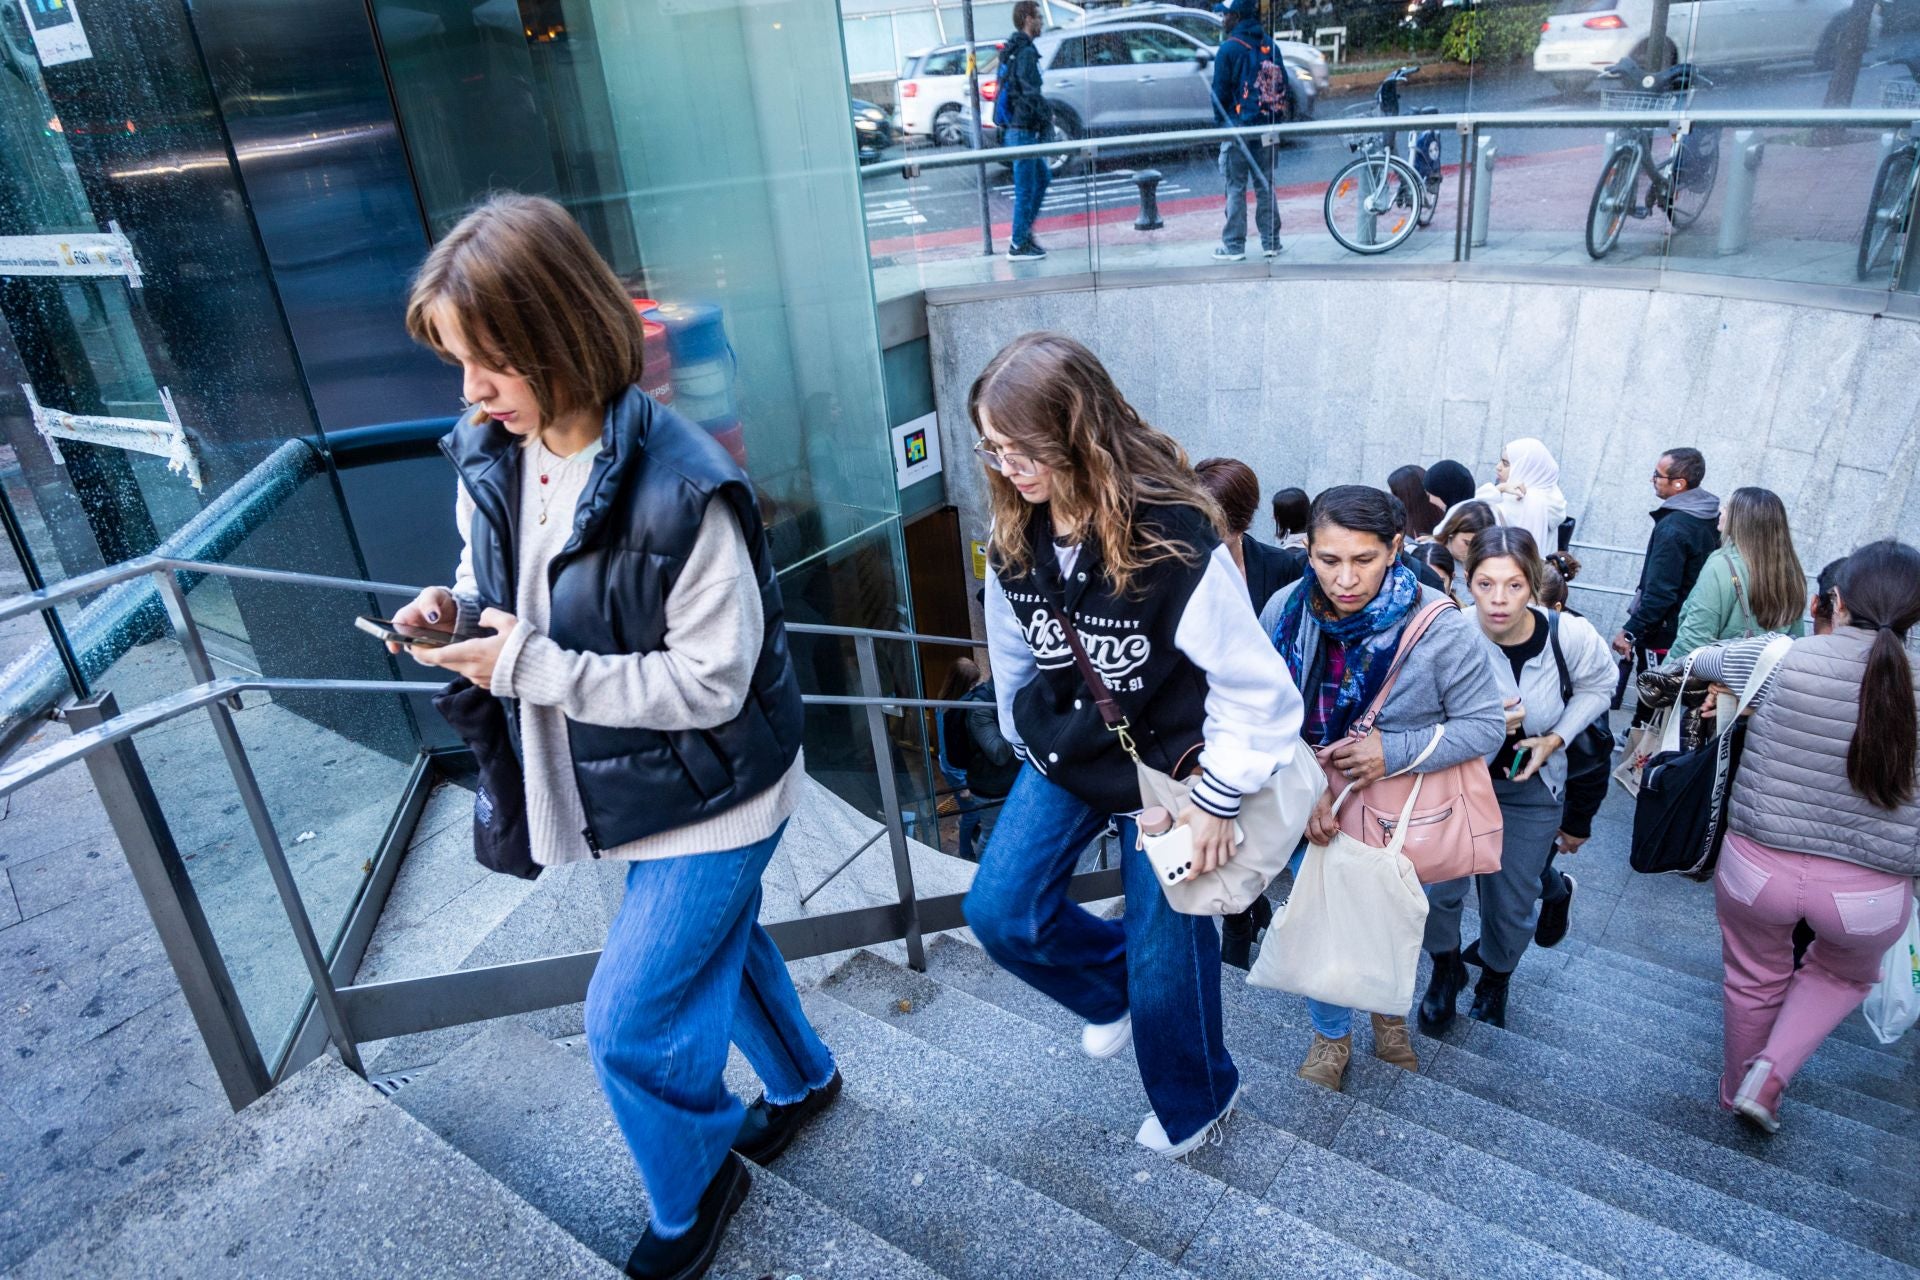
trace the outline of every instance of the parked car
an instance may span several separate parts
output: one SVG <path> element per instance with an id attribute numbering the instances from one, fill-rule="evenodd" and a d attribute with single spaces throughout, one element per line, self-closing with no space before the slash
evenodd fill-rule
<path id="1" fill-rule="evenodd" d="M 1175 4 L 1156 3 L 1131 5 L 1090 11 L 1080 25 L 1116 22 L 1149 22 L 1174 28 L 1208 45 L 1217 47 L 1223 37 L 1224 23 L 1220 15 Z M 1280 40 L 1275 43 L 1290 72 L 1312 81 L 1312 98 L 1324 95 L 1330 87 L 1330 68 L 1324 54 L 1313 46 L 1298 41 Z M 1302 118 L 1311 118 L 1312 112 L 1309 108 Z"/>
<path id="2" fill-rule="evenodd" d="M 1817 69 L 1831 68 L 1837 35 L 1851 5 L 1847 0 L 1672 0 L 1667 27 L 1667 63 L 1684 61 L 1710 68 L 1810 58 Z M 1583 93 L 1592 87 L 1597 73 L 1626 57 L 1650 66 L 1654 55 L 1648 46 L 1653 0 L 1560 0 L 1542 24 L 1540 39 L 1533 56 L 1533 66 L 1564 93 Z"/>
<path id="3" fill-rule="evenodd" d="M 896 140 L 893 124 L 886 110 L 877 104 L 856 98 L 850 100 L 854 133 L 858 158 L 863 163 L 877 161 Z"/>
<path id="4" fill-rule="evenodd" d="M 968 82 L 966 72 L 966 46 L 964 42 L 937 46 L 908 58 L 899 86 L 899 129 L 903 139 L 930 139 L 939 146 L 964 146 L 968 137 Z M 982 131 L 992 131 L 992 101 L 997 88 L 998 56 L 1005 41 L 980 42 L 975 45 L 982 100 Z"/>

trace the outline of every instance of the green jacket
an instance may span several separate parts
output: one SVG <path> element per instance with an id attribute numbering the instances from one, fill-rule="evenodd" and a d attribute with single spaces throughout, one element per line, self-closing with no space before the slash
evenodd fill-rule
<path id="1" fill-rule="evenodd" d="M 1752 637 L 1767 633 L 1751 612 L 1747 597 L 1747 569 L 1736 548 L 1725 544 L 1708 557 L 1693 588 L 1682 606 L 1677 633 L 1666 660 L 1670 664 L 1682 660 L 1694 651 L 1722 640 Z M 1784 633 L 1797 637 L 1804 634 L 1804 619 L 1796 618 Z"/>

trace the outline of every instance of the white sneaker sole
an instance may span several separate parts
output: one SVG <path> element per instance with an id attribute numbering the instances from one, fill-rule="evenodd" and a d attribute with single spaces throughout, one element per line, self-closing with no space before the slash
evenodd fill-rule
<path id="1" fill-rule="evenodd" d="M 1217 1117 L 1181 1143 L 1168 1145 L 1164 1130 L 1155 1114 L 1150 1113 L 1143 1122 L 1135 1140 L 1148 1150 L 1171 1160 L 1182 1158 L 1217 1136 L 1234 1109 L 1244 1085 L 1240 1085 Z"/>
<path id="2" fill-rule="evenodd" d="M 1772 1063 L 1760 1058 L 1750 1067 L 1735 1097 L 1733 1110 L 1771 1135 L 1780 1129 L 1778 1118 L 1757 1101 L 1757 1093 L 1771 1074 Z"/>
<path id="3" fill-rule="evenodd" d="M 1088 1024 L 1083 1027 L 1081 1045 L 1084 1053 L 1091 1058 L 1102 1060 L 1114 1057 L 1130 1045 L 1132 1038 L 1131 1015 L 1129 1014 L 1115 1024 Z"/>

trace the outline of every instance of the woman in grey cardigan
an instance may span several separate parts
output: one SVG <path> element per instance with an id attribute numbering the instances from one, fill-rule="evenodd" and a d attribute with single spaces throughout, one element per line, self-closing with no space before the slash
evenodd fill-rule
<path id="1" fill-rule="evenodd" d="M 1305 701 L 1301 737 L 1317 748 L 1340 742 L 1381 688 L 1407 622 L 1432 602 L 1447 600 L 1440 591 L 1421 585 L 1401 559 L 1401 503 L 1383 491 L 1363 486 L 1337 486 L 1316 497 L 1309 514 L 1308 574 L 1267 601 L 1260 623 L 1284 659 Z M 1357 788 L 1402 771 L 1431 772 L 1493 751 L 1502 730 L 1498 693 L 1471 621 L 1450 607 L 1437 619 L 1410 652 L 1369 735 L 1336 748 L 1329 759 Z M 1352 1010 L 1308 1000 L 1314 1035 L 1300 1077 L 1339 1091 L 1351 1056 Z M 1372 1015 L 1374 1056 L 1409 1070 L 1419 1069 L 1404 1017 Z M 1323 794 L 1309 822 L 1307 840 L 1324 846 L 1337 832 L 1330 794 Z"/>
<path id="2" fill-rule="evenodd" d="M 1920 551 L 1889 539 L 1860 548 L 1841 568 L 1833 596 L 1834 631 L 1795 641 L 1752 700 L 1755 709 L 1732 788 L 1728 830 L 1714 881 L 1724 960 L 1724 1063 L 1719 1102 L 1769 1133 L 1777 1129 L 1780 1098 L 1792 1077 L 1834 1028 L 1860 1004 L 1913 911 L 1913 877 L 1920 873 L 1920 800 L 1916 800 L 1916 758 L 1920 751 L 1916 697 L 1920 684 L 1904 645 L 1920 614 Z M 1694 674 L 1743 693 L 1771 636 L 1703 648 L 1694 656 Z M 1816 935 L 1799 970 L 1794 969 L 1792 933 L 1803 917 Z"/>
<path id="3" fill-rule="evenodd" d="M 1425 945 L 1433 960 L 1433 975 L 1420 1007 L 1420 1027 L 1435 1036 L 1453 1019 L 1469 962 L 1482 967 L 1469 1017 L 1504 1027 L 1510 977 L 1535 932 L 1535 907 L 1563 816 L 1567 767 L 1565 746 L 1608 709 L 1616 672 L 1606 642 L 1585 619 L 1536 607 L 1545 570 L 1532 534 L 1517 527 L 1493 527 L 1476 534 L 1468 553 L 1468 578 L 1481 633 L 1481 653 L 1499 687 L 1506 712 L 1507 740 L 1488 757 L 1503 820 L 1502 859 L 1498 872 L 1471 878 L 1479 894 L 1480 938 L 1462 954 L 1460 928 L 1468 877 L 1436 884 L 1430 890 Z M 1568 892 L 1553 905 L 1558 913 L 1570 910 L 1574 877 L 1561 873 Z M 1573 692 L 1562 697 L 1561 662 Z"/>

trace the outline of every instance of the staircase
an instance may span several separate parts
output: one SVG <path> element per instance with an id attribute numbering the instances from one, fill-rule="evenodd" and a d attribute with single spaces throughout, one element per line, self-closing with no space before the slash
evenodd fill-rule
<path id="1" fill-rule="evenodd" d="M 1363 1020 L 1343 1095 L 1294 1077 L 1309 1035 L 1302 1001 L 1226 979 L 1226 1030 L 1246 1087 L 1221 1141 L 1168 1163 L 1131 1141 L 1147 1106 L 1130 1056 L 1095 1062 L 1078 1051 L 1078 1023 L 956 935 L 932 940 L 924 975 L 865 951 L 848 957 L 803 999 L 844 1070 L 844 1097 L 755 1183 L 725 1242 L 714 1276 L 1007 1280 L 1011 1277 L 1473 1277 L 1911 1277 L 1920 1275 L 1920 1081 L 1909 1042 L 1881 1047 L 1851 1018 L 1793 1083 L 1777 1137 L 1757 1136 L 1717 1110 L 1719 995 L 1714 980 L 1575 939 L 1525 957 L 1504 1031 L 1460 1019 L 1441 1042 L 1416 1038 L 1421 1073 L 1402 1072 L 1367 1055 Z M 420 1072 L 367 1084 L 325 1059 L 214 1133 L 126 1198 L 106 1205 L 27 1261 L 20 1276 L 120 1275 L 614 1275 L 647 1220 L 643 1191 L 578 1038 L 555 1041 L 521 1023 L 501 1022 Z M 758 1088 L 736 1058 L 730 1083 L 749 1098 Z"/>

